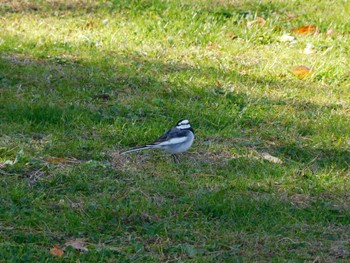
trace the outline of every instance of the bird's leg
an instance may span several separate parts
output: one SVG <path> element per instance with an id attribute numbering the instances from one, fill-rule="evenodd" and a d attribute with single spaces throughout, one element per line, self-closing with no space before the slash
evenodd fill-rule
<path id="1" fill-rule="evenodd" d="M 173 159 L 175 163 L 179 163 L 180 161 L 179 162 L 179 157 L 175 154 L 171 155 L 173 156 Z"/>

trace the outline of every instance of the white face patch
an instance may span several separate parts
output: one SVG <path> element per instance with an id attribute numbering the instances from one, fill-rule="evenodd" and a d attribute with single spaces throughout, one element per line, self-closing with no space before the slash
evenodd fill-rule
<path id="1" fill-rule="evenodd" d="M 177 124 L 180 125 L 185 125 L 189 124 L 189 121 L 187 120 L 182 120 L 182 121 Z"/>
<path id="2" fill-rule="evenodd" d="M 187 129 L 191 128 L 191 125 L 189 124 L 185 124 L 187 125 L 178 125 L 177 128 L 180 129 Z"/>
<path id="3" fill-rule="evenodd" d="M 190 122 L 187 120 L 183 120 L 179 122 L 176 127 L 179 129 L 187 129 L 191 128 Z"/>

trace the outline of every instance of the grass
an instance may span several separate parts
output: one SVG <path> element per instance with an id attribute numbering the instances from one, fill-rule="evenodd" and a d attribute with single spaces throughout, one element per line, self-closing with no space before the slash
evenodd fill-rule
<path id="1" fill-rule="evenodd" d="M 44 262 L 48 261 L 81 262 L 285 262 L 347 262 L 350 258 L 349 166 L 350 162 L 349 69 L 350 4 L 343 0 L 331 5 L 329 1 L 186 1 L 82 1 L 2 1 L 0 7 L 2 26 L 0 37 L 0 253 L 3 262 Z M 119 156 L 120 150 L 152 141 L 182 118 L 190 119 L 196 132 L 196 143 L 177 166 L 166 153 L 151 151 Z M 56 243 L 62 248 L 68 240 L 83 239 L 89 251 L 84 252 L 68 247 L 61 258 L 49 253 Z M 290 72 L 299 65 L 312 66 L 312 75 L 300 80 Z M 293 34 L 292 29 L 309 24 L 318 26 L 318 34 L 302 35 Z M 295 36 L 296 43 L 280 42 L 283 34 Z M 309 43 L 316 53 L 304 55 L 303 51 Z M 262 16 L 267 22 L 263 25 L 251 22 Z"/>

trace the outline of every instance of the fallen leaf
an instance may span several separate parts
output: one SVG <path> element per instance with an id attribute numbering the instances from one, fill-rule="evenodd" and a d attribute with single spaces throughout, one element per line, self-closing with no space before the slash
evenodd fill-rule
<path id="1" fill-rule="evenodd" d="M 238 36 L 231 32 L 228 32 L 226 35 L 226 37 L 232 39 L 232 40 L 238 38 Z"/>
<path id="2" fill-rule="evenodd" d="M 328 29 L 326 33 L 326 36 L 333 36 L 337 35 L 337 31 L 336 33 L 333 29 Z"/>
<path id="3" fill-rule="evenodd" d="M 83 252 L 87 252 L 88 250 L 89 249 L 85 247 L 85 243 L 87 243 L 82 239 L 77 239 L 75 240 L 71 240 L 66 242 L 63 247 L 64 247 L 64 249 L 69 246 L 70 246 L 75 249 Z"/>
<path id="4" fill-rule="evenodd" d="M 298 18 L 298 16 L 293 13 L 287 13 L 286 16 L 287 20 L 294 20 Z"/>
<path id="5" fill-rule="evenodd" d="M 206 47 L 207 51 L 208 50 L 220 49 L 222 47 L 220 45 L 213 43 L 210 42 Z"/>
<path id="6" fill-rule="evenodd" d="M 266 21 L 264 18 L 260 17 L 256 17 L 256 20 L 259 24 L 263 25 L 267 22 Z"/>
<path id="7" fill-rule="evenodd" d="M 278 158 L 273 156 L 268 153 L 264 152 L 265 153 L 261 153 L 261 155 L 263 158 L 264 159 L 268 161 L 273 163 L 282 164 L 282 160 L 281 160 Z"/>
<path id="8" fill-rule="evenodd" d="M 311 72 L 311 68 L 306 66 L 297 66 L 290 72 L 296 76 L 301 79 L 302 78 L 304 78 L 308 76 Z"/>
<path id="9" fill-rule="evenodd" d="M 61 257 L 64 253 L 64 252 L 60 247 L 60 246 L 56 244 L 55 246 L 54 244 L 54 247 L 50 249 L 50 253 L 53 255 Z"/>
<path id="10" fill-rule="evenodd" d="M 292 32 L 300 35 L 312 34 L 316 33 L 316 27 L 312 25 L 306 25 L 308 26 L 304 26 L 297 28 L 293 29 Z"/>
<path id="11" fill-rule="evenodd" d="M 266 20 L 264 18 L 260 17 L 256 17 L 256 19 L 252 21 L 249 21 L 247 24 L 248 27 L 250 27 L 254 25 L 258 25 L 263 26 L 266 22 Z"/>
<path id="12" fill-rule="evenodd" d="M 222 84 L 218 81 L 216 81 L 215 84 L 216 87 L 222 87 Z"/>

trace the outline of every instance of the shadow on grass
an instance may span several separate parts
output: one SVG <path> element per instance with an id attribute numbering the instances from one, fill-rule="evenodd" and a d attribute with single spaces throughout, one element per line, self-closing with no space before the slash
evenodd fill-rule
<path id="1" fill-rule="evenodd" d="M 207 77 L 211 81 L 219 77 L 241 85 L 249 86 L 269 82 L 270 86 L 287 86 L 293 83 L 254 77 L 243 75 L 233 70 L 224 73 L 213 67 L 196 68 L 186 64 L 162 62 L 137 53 L 122 55 L 101 52 L 101 57 L 90 61 L 78 61 L 68 57 L 58 57 L 47 59 L 35 59 L 9 52 L 0 59 L 0 76 L 2 84 L 0 96 L 1 128 L 3 135 L 18 131 L 31 136 L 33 132 L 54 133 L 59 130 L 72 134 L 76 133 L 89 140 L 84 134 L 95 127 L 114 126 L 117 130 L 131 123 L 140 126 L 148 123 L 158 126 L 161 120 L 173 122 L 184 117 L 191 119 L 200 134 L 227 134 L 225 138 L 243 136 L 248 140 L 254 141 L 259 138 L 259 143 L 254 148 L 268 151 L 299 163 L 308 163 L 315 160 L 322 167 L 330 166 L 342 169 L 348 168 L 350 155 L 348 150 L 323 147 L 310 147 L 306 142 L 317 133 L 318 125 L 305 125 L 305 121 L 316 123 L 320 120 L 326 130 L 334 131 L 339 138 L 347 134 L 345 115 L 340 117 L 343 122 L 330 122 L 327 117 L 331 118 L 331 112 L 337 105 L 322 106 L 307 102 L 299 102 L 262 97 L 257 100 L 241 92 L 231 92 L 213 84 L 205 87 L 196 86 L 186 80 L 191 77 L 195 80 Z M 113 136 L 100 133 L 94 137 L 105 141 L 103 148 L 115 143 Z M 136 133 L 132 139 L 122 139 L 125 145 L 137 144 L 136 137 L 142 135 Z M 168 81 L 164 76 L 181 76 L 178 82 Z M 290 111 L 284 116 L 280 114 L 280 107 L 290 107 Z M 271 140 L 275 142 L 275 147 L 268 144 Z M 63 145 L 69 144 L 69 140 L 63 141 Z M 71 155 L 79 157 L 78 151 Z M 127 134 L 117 133 L 124 138 Z M 238 147 L 247 147 L 238 143 Z"/>
<path id="2" fill-rule="evenodd" d="M 281 2 L 277 3 L 271 2 L 263 2 L 255 0 L 245 1 L 188 1 L 183 3 L 171 2 L 165 2 L 160 0 L 154 1 L 149 0 L 139 1 L 135 0 L 107 1 L 103 2 L 99 1 L 71 0 L 39 1 L 29 0 L 31 1 L 3 1 L 0 12 L 19 13 L 25 13 L 52 14 L 59 12 L 86 13 L 92 13 L 99 9 L 104 9 L 110 12 L 129 12 L 135 15 L 144 13 L 145 12 L 156 12 L 161 15 L 171 7 L 175 5 L 179 8 L 179 6 L 185 10 L 191 9 L 195 10 L 199 14 L 216 16 L 219 20 L 231 18 L 233 16 L 242 16 L 240 17 L 254 16 L 256 12 L 267 18 L 271 15 L 275 15 L 277 12 L 282 11 L 286 12 L 285 8 L 287 5 Z"/>

